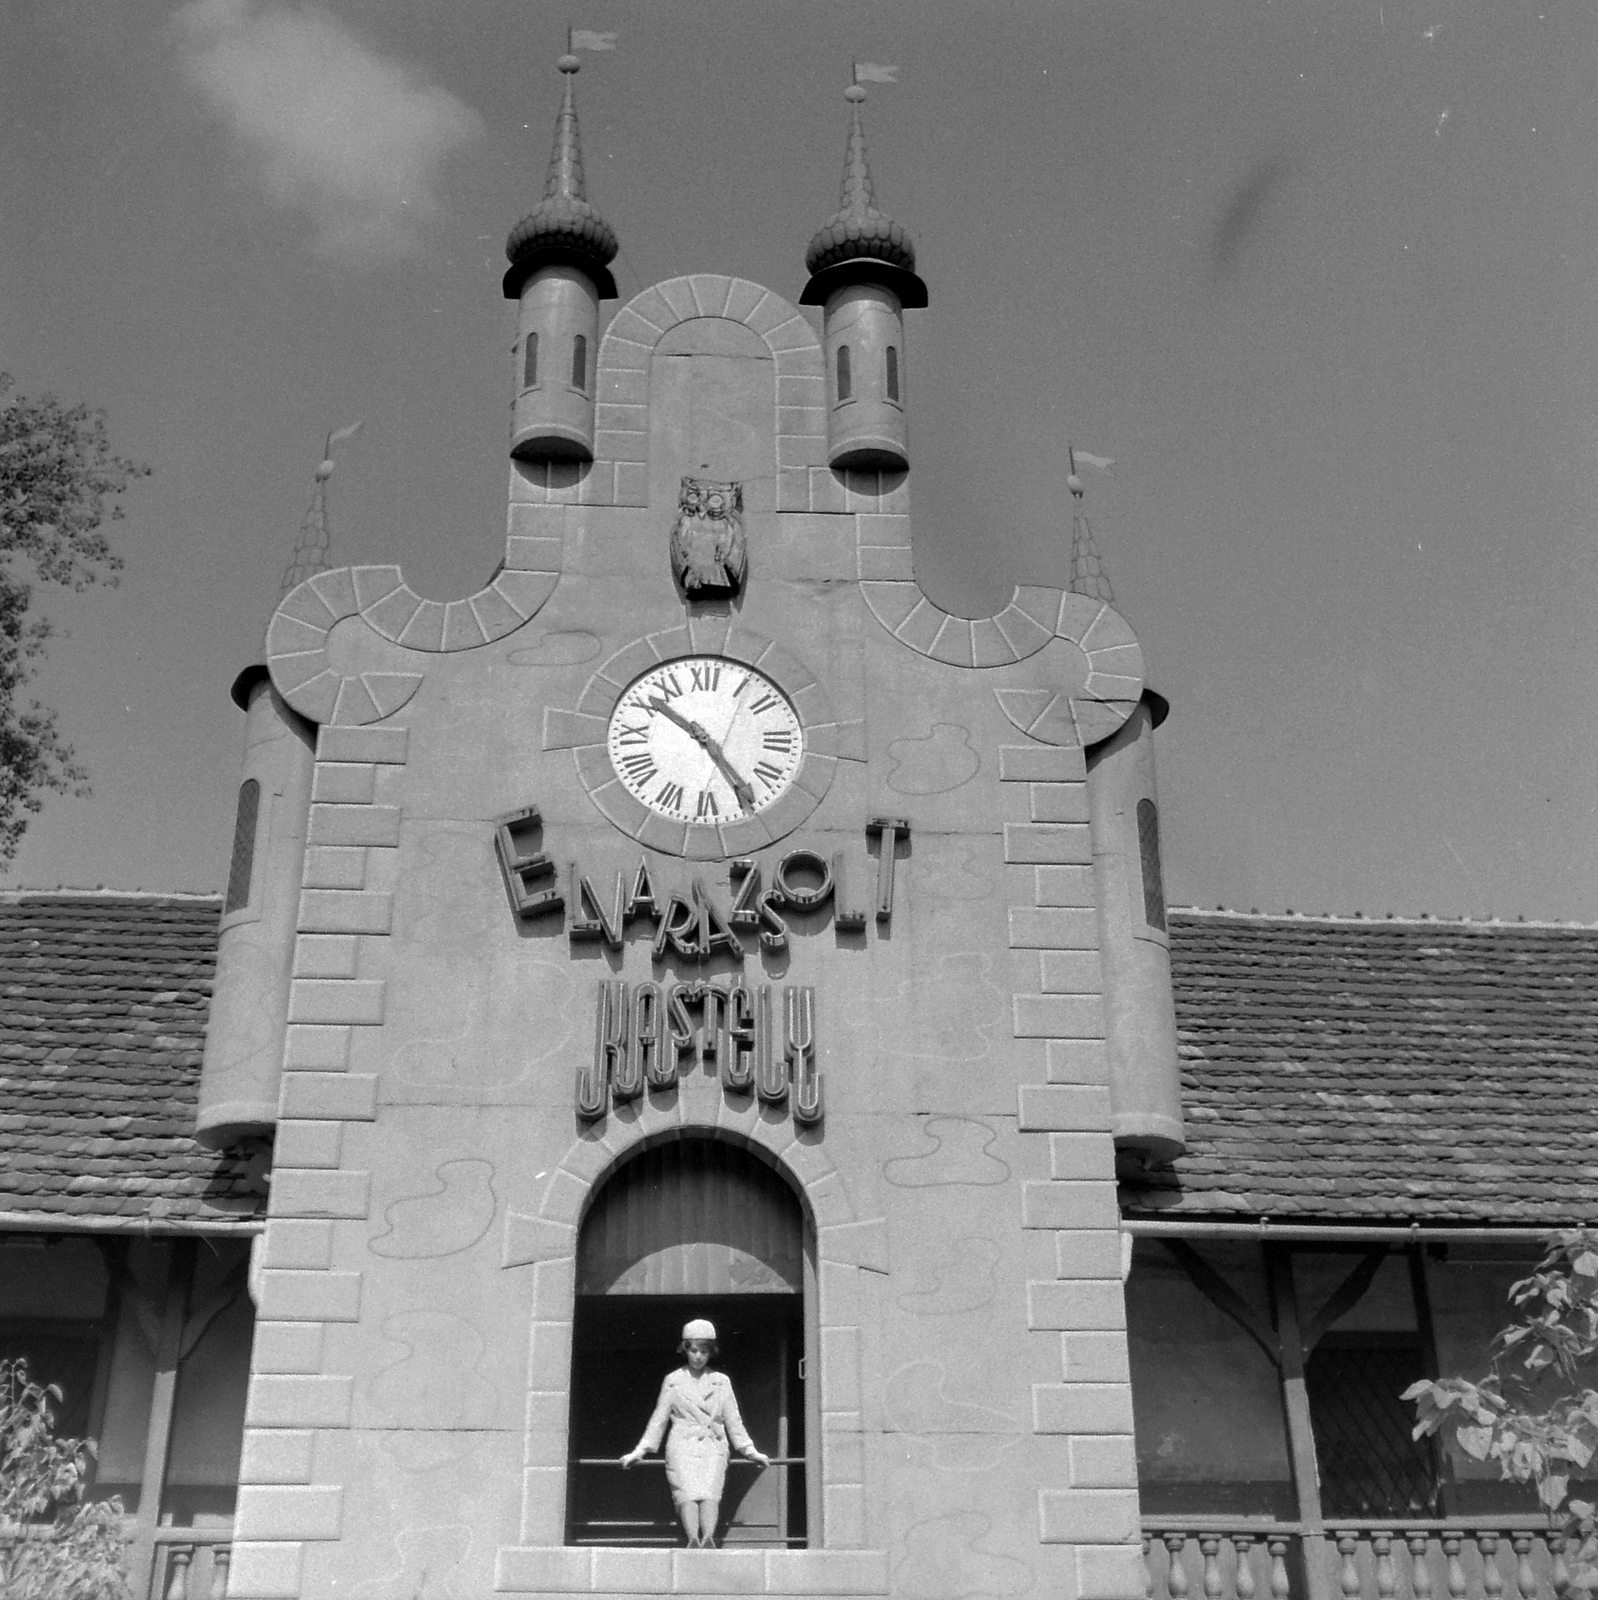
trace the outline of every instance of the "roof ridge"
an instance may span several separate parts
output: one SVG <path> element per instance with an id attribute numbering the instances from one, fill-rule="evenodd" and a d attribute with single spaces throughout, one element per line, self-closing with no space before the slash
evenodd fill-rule
<path id="1" fill-rule="evenodd" d="M 1316 922 L 1373 928 L 1387 926 L 1427 928 L 1485 928 L 1598 932 L 1598 921 L 1588 922 L 1565 920 L 1451 917 L 1425 914 L 1411 916 L 1320 913 L 1247 911 L 1222 907 L 1168 906 L 1170 914 L 1214 920 L 1224 918 L 1280 924 Z"/>
<path id="2" fill-rule="evenodd" d="M 169 902 L 217 902 L 222 898 L 219 890 L 198 891 L 92 888 L 57 886 L 53 888 L 22 887 L 0 891 L 0 904 L 15 904 L 32 899 L 76 899 L 99 900 L 136 899 Z"/>

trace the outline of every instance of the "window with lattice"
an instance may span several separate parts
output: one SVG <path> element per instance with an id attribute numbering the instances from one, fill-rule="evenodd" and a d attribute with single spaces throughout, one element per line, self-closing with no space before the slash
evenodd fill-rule
<path id="1" fill-rule="evenodd" d="M 1414 1409 L 1400 1398 L 1406 1388 L 1427 1374 L 1419 1336 L 1401 1332 L 1330 1332 L 1323 1334 L 1304 1364 L 1319 1471 L 1323 1514 L 1330 1518 L 1439 1516 L 1440 1481 L 1432 1441 L 1412 1439 Z"/>

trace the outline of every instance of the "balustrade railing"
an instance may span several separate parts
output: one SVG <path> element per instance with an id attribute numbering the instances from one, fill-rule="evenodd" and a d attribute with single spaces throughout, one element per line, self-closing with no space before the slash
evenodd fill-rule
<path id="1" fill-rule="evenodd" d="M 231 1532 L 227 1530 L 163 1527 L 156 1531 L 153 1570 L 148 1600 L 225 1600 L 231 1553 Z"/>
<path id="2" fill-rule="evenodd" d="M 131 1540 L 128 1549 L 132 1587 L 145 1600 L 225 1600 L 232 1542 L 231 1530 L 161 1527 L 155 1530 L 153 1552 L 140 1559 Z M 23 1530 L 11 1525 L 0 1528 L 0 1551 L 23 1540 L 48 1541 L 56 1536 L 50 1525 L 37 1525 Z M 149 1570 L 149 1583 L 141 1589 L 142 1572 Z"/>
<path id="3" fill-rule="evenodd" d="M 802 1474 L 806 1464 L 805 1456 L 778 1456 L 769 1457 L 769 1470 L 776 1482 L 776 1493 L 763 1509 L 771 1521 L 750 1521 L 746 1505 L 724 1521 L 717 1535 L 717 1544 L 726 1546 L 804 1548 L 805 1535 L 791 1531 L 789 1526 L 790 1474 Z M 583 1545 L 674 1547 L 683 1541 L 676 1518 L 663 1512 L 655 1515 L 618 1517 L 615 1513 L 596 1515 L 590 1507 L 574 1514 L 569 1527 L 570 1543 Z M 619 1457 L 578 1457 L 572 1465 L 586 1473 L 597 1470 L 607 1474 L 623 1468 Z M 648 1469 L 664 1469 L 664 1458 L 651 1455 L 636 1465 Z M 728 1464 L 733 1469 L 750 1469 L 756 1464 L 736 1456 Z M 576 1497 L 580 1508 L 591 1498 L 580 1489 Z M 797 1486 L 802 1494 L 802 1476 Z"/>
<path id="4" fill-rule="evenodd" d="M 1147 1600 L 1562 1600 L 1569 1585 L 1562 1535 L 1550 1532 L 1540 1518 L 1498 1518 L 1484 1524 L 1422 1520 L 1337 1525 L 1321 1533 L 1305 1534 L 1297 1524 L 1247 1519 L 1169 1518 L 1145 1519 L 1144 1545 Z"/>

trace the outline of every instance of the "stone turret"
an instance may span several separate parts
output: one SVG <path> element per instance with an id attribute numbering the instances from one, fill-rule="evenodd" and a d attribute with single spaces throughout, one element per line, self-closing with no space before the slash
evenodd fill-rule
<path id="1" fill-rule="evenodd" d="M 263 660 L 239 673 L 230 694 L 245 716 L 243 758 L 199 1092 L 196 1135 L 202 1145 L 221 1149 L 243 1139 L 270 1136 L 275 1128 L 314 764 L 315 728 L 287 704 L 272 683 Z M 330 434 L 313 477 L 312 493 L 281 588 L 280 599 L 328 567 L 327 483 L 333 472 L 332 445 L 356 429 Z"/>
<path id="2" fill-rule="evenodd" d="M 518 333 L 513 350 L 515 382 L 509 453 L 522 461 L 593 459 L 599 301 L 618 297 L 609 265 L 619 248 L 615 232 L 587 199 L 573 84 L 581 61 L 569 53 L 557 63 L 566 81 L 543 198 L 511 231 L 505 248 L 510 264 L 502 282 L 506 297 L 519 300 Z"/>
<path id="3" fill-rule="evenodd" d="M 812 237 L 805 259 L 810 275 L 800 303 L 824 306 L 824 344 L 827 367 L 828 459 L 834 468 L 901 470 L 908 466 L 903 309 L 926 307 L 928 291 L 916 272 L 914 246 L 906 230 L 878 208 L 867 161 L 861 111 L 866 91 L 856 83 L 844 92 L 852 109 L 839 211 Z"/>
<path id="4" fill-rule="evenodd" d="M 1117 1148 L 1140 1151 L 1150 1161 L 1167 1162 L 1186 1149 L 1161 852 L 1153 734 L 1169 714 L 1169 702 L 1146 686 L 1134 712 L 1113 735 L 1086 751 L 1111 1107 L 1111 1129 Z M 1084 491 L 1072 450 L 1067 485 L 1072 498 L 1071 591 L 1113 606 L 1114 592 L 1083 505 Z"/>

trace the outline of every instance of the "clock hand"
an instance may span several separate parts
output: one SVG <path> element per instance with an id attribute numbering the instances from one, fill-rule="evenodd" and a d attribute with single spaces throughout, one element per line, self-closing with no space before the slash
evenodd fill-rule
<path id="1" fill-rule="evenodd" d="M 649 701 L 650 706 L 660 712 L 690 735 L 706 752 L 728 782 L 740 804 L 746 811 L 754 812 L 756 799 L 752 786 L 733 768 L 719 742 L 713 739 L 698 722 L 684 717 L 674 709 L 664 697 L 656 696 Z"/>
<path id="2" fill-rule="evenodd" d="M 660 712 L 698 741 L 702 741 L 704 736 L 702 728 L 695 722 L 686 718 L 672 708 L 668 701 L 662 696 L 651 697 L 648 704 L 654 709 Z"/>
<path id="3" fill-rule="evenodd" d="M 743 708 L 742 696 L 752 680 L 752 674 L 746 673 L 734 694 L 732 709 L 727 723 L 720 736 L 720 742 L 724 745 Z"/>
<path id="4" fill-rule="evenodd" d="M 742 808 L 751 813 L 755 810 L 756 799 L 752 786 L 734 769 L 719 746 L 707 736 L 702 742 L 706 751 L 728 782 Z"/>

